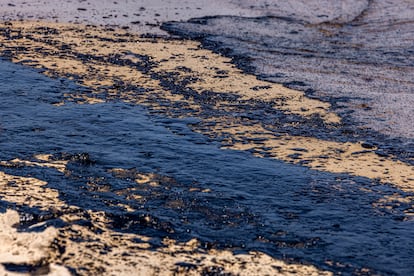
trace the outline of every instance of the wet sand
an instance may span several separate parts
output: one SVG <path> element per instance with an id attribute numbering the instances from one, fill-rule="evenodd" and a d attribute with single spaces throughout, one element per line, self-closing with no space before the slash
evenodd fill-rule
<path id="1" fill-rule="evenodd" d="M 9 61 L 33 68 L 44 75 L 60 81 L 40 96 L 17 90 L 31 106 L 37 102 L 39 106 L 19 115 L 19 107 L 3 109 L 2 123 L 4 142 L 0 161 L 1 208 L 19 210 L 21 227 L 28 235 L 15 233 L 16 213 L 9 210 L 4 215 L 14 223 L 3 222 L 2 231 L 19 239 L 40 241 L 26 246 L 39 255 L 21 256 L 22 261 L 9 260 L 8 247 L 0 261 L 6 270 L 30 272 L 89 274 L 102 273 L 115 275 L 134 273 L 213 275 L 226 273 L 243 275 L 290 274 L 317 275 L 334 273 L 379 274 L 408 273 L 414 269 L 410 264 L 402 268 L 397 264 L 413 255 L 409 238 L 412 219 L 414 173 L 410 126 L 403 114 L 412 112 L 409 107 L 396 109 L 399 123 L 392 126 L 393 135 L 378 128 L 388 120 L 378 123 L 375 107 L 364 119 L 355 111 L 351 118 L 343 115 L 356 101 L 352 98 L 346 108 L 338 106 L 331 80 L 323 77 L 322 86 L 302 85 L 303 70 L 281 82 L 273 75 L 275 68 L 261 67 L 257 60 L 270 60 L 255 52 L 257 47 L 243 48 L 247 42 L 229 34 L 234 28 L 216 29 L 223 24 L 251 31 L 245 38 L 257 36 L 275 40 L 274 24 L 287 21 L 287 29 L 309 27 L 311 38 L 316 27 L 325 34 L 343 23 L 361 21 L 361 14 L 374 21 L 377 4 L 347 1 L 340 7 L 328 0 L 322 17 L 319 3 L 307 3 L 307 10 L 300 3 L 267 5 L 267 1 L 257 1 L 254 8 L 242 3 L 226 2 L 218 13 L 234 17 L 216 17 L 180 23 L 164 23 L 163 29 L 194 40 L 171 38 L 157 28 L 163 22 L 217 14 L 211 3 L 173 3 L 160 9 L 158 2 L 144 3 L 139 15 L 131 14 L 137 3 L 130 1 L 124 5 L 108 2 L 98 8 L 92 1 L 68 2 L 67 9 L 58 9 L 56 2 L 49 3 L 42 11 L 35 5 L 16 1 L 11 5 L 1 3 L 3 19 L 33 19 L 37 21 L 6 21 L 0 25 L 0 52 Z M 132 107 L 143 106 L 151 118 L 156 118 L 164 128 L 146 129 Z M 270 193 L 265 201 L 276 210 L 278 220 L 262 203 L 255 185 L 266 187 Z M 145 130 L 140 139 L 148 139 L 138 160 L 135 152 L 142 144 L 129 143 L 138 137 L 138 127 Z M 410 59 L 393 61 L 393 66 L 410 72 Z M 246 178 L 237 180 L 244 161 L 253 173 Z M 24 118 L 39 113 L 39 118 L 25 122 L 34 125 L 27 135 Z M 242 16 L 287 16 L 300 22 L 275 17 L 243 18 Z M 280 56 L 266 48 L 262 53 L 273 59 Z M 176 154 L 188 159 L 179 170 Z M 228 177 L 219 174 L 220 166 L 229 166 Z M 73 21 L 107 26 L 103 27 L 69 24 Z M 398 87 L 407 90 L 410 96 L 410 83 L 402 81 Z M 79 202 L 79 194 L 92 200 L 90 205 Z M 272 64 L 302 64 L 295 59 Z M 160 144 L 151 152 L 146 148 L 159 139 Z M 345 217 L 347 203 L 357 207 Z M 61 118 L 72 116 L 79 118 L 79 124 Z M 290 203 L 300 193 L 302 205 Z M 335 210 L 334 219 L 323 213 L 330 209 Z M 273 189 L 281 189 L 290 196 L 277 195 Z M 329 230 L 316 230 L 314 223 L 320 227 L 326 223 Z M 171 138 L 171 134 L 186 138 L 185 142 Z M 169 144 L 188 148 L 182 153 Z M 372 130 L 354 126 L 361 121 Z M 395 259 L 387 257 L 386 250 L 398 255 Z M 113 122 L 120 118 L 131 128 Z M 92 121 L 83 121 L 81 114 L 88 114 Z M 381 263 L 369 258 L 374 251 Z M 120 112 L 119 118 L 107 116 L 112 112 Z M 212 151 L 221 158 L 212 162 Z M 247 152 L 250 157 L 238 156 L 238 152 Z M 281 175 L 270 179 L 265 178 L 277 172 Z M 11 96 L 6 99 L 16 106 L 15 99 Z M 340 193 L 344 203 L 336 205 Z M 140 22 L 130 20 L 133 16 L 142 18 Z M 345 236 L 354 236 L 354 240 L 344 241 Z M 141 37 L 133 32 L 153 34 Z M 115 137 L 108 128 L 121 133 Z M 241 194 L 234 194 L 237 184 Z M 214 178 L 216 182 L 209 182 L 206 177 Z M 273 229 L 278 223 L 283 230 Z M 228 148 L 237 153 L 228 155 Z M 204 199 L 195 203 L 191 198 Z M 172 17 L 172 7 L 178 8 Z M 360 104 L 372 104 L 365 99 Z M 219 183 L 228 181 L 226 188 Z M 100 114 L 94 120 L 91 114 Z M 348 52 L 343 57 L 355 55 Z M 245 72 L 255 72 L 258 77 Z"/>
<path id="2" fill-rule="evenodd" d="M 315 5 L 315 10 L 310 9 L 308 14 L 291 14 L 278 12 L 279 4 L 269 2 L 266 16 L 249 18 L 234 16 L 220 16 L 209 18 L 200 18 L 187 22 L 165 23 L 163 29 L 184 37 L 197 39 L 203 42 L 206 47 L 238 59 L 247 60 L 247 66 L 240 67 L 257 75 L 262 79 L 283 84 L 288 87 L 304 91 L 310 96 L 334 102 L 336 112 L 362 129 L 374 130 L 371 136 L 380 135 L 398 140 L 388 142 L 406 144 L 413 149 L 414 127 L 412 118 L 414 114 L 413 104 L 414 86 L 412 81 L 413 67 L 412 31 L 413 27 L 414 5 L 411 1 L 347 1 L 336 5 Z M 305 6 L 298 4 L 296 8 L 302 12 Z M 336 15 L 330 15 L 331 11 L 338 11 Z"/>

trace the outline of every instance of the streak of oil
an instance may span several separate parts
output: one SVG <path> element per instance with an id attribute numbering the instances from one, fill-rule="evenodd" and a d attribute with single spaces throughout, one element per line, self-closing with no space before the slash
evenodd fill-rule
<path id="1" fill-rule="evenodd" d="M 342 174 L 324 173 L 270 159 L 256 158 L 247 153 L 221 150 L 219 144 L 191 131 L 186 125 L 196 123 L 196 119 L 173 119 L 153 114 L 150 118 L 145 109 L 136 105 L 115 100 L 107 103 L 81 105 L 69 102 L 62 106 L 54 105 L 64 99 L 64 94 L 84 89 L 65 79 L 52 80 L 35 72 L 1 60 L 1 90 L 0 97 L 1 123 L 0 148 L 1 169 L 6 175 L 3 185 L 1 206 L 17 207 L 24 216 L 27 226 L 42 221 L 59 228 L 71 223 L 59 218 L 73 213 L 74 209 L 55 205 L 48 208 L 37 201 L 27 201 L 28 195 L 43 191 L 27 187 L 19 194 L 14 192 L 13 187 L 33 182 L 28 179 L 19 184 L 20 177 L 32 177 L 41 180 L 40 186 L 51 189 L 63 204 L 76 207 L 77 213 L 100 212 L 108 221 L 107 227 L 120 233 L 137 233 L 150 237 L 150 248 L 164 247 L 162 241 L 166 236 L 183 243 L 196 237 L 202 247 L 233 250 L 237 252 L 260 251 L 274 257 L 309 263 L 323 269 L 347 273 L 367 271 L 388 274 L 410 274 L 414 269 L 410 262 L 413 252 L 413 223 L 405 213 L 411 204 L 397 203 L 389 209 L 380 204 L 382 199 L 398 195 L 406 199 L 409 194 L 369 179 Z M 82 214 L 83 220 L 71 222 L 77 225 L 87 225 L 88 216 Z M 41 166 L 45 160 L 51 161 L 53 165 Z M 77 272 L 82 273 L 82 267 L 73 267 Z M 15 181 L 6 176 L 15 175 Z"/>
<path id="2" fill-rule="evenodd" d="M 157 39 L 144 39 L 128 33 L 108 29 L 104 30 L 89 26 L 82 28 L 72 25 L 38 23 L 6 22 L 3 29 L 3 52 L 14 61 L 44 69 L 46 75 L 70 77 L 87 88 L 83 90 L 66 94 L 64 99 L 81 103 L 97 103 L 115 99 L 148 106 L 152 111 L 174 117 L 196 117 L 201 120 L 192 126 L 194 130 L 221 140 L 225 147 L 236 149 L 249 149 L 259 154 L 307 166 L 319 170 L 350 174 L 379 180 L 383 183 L 391 183 L 407 191 L 412 191 L 414 169 L 411 164 L 412 160 L 401 155 L 394 156 L 377 148 L 377 143 L 362 143 L 360 133 L 342 125 L 339 117 L 331 111 L 329 103 L 307 97 L 301 92 L 259 80 L 253 76 L 245 74 L 230 64 L 230 60 L 206 50 L 200 49 L 199 44 L 188 41 Z M 59 101 L 55 105 L 61 105 L 65 101 Z M 299 154 L 297 145 L 301 146 Z"/>

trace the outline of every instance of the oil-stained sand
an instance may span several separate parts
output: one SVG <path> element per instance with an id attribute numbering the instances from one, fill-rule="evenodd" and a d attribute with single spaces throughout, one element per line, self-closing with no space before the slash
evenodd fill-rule
<path id="1" fill-rule="evenodd" d="M 208 135 L 223 138 L 228 147 L 238 149 L 248 149 L 266 153 L 276 158 L 309 166 L 315 169 L 356 175 L 377 179 L 384 183 L 391 183 L 412 192 L 414 169 L 410 164 L 396 160 L 391 156 L 378 155 L 374 145 L 367 148 L 360 143 L 344 143 L 328 140 L 336 140 L 341 133 L 340 118 L 331 111 L 328 103 L 306 97 L 303 93 L 274 84 L 258 80 L 253 76 L 244 74 L 232 65 L 229 60 L 207 50 L 200 49 L 199 44 L 188 41 L 143 39 L 128 33 L 92 28 L 79 28 L 74 25 L 64 25 L 14 22 L 5 24 L 3 28 L 3 50 L 13 61 L 43 69 L 46 75 L 65 77 L 75 80 L 89 89 L 88 93 L 82 92 L 65 96 L 68 101 L 95 103 L 116 99 L 133 103 L 147 105 L 153 109 L 171 116 L 200 118 L 201 122 L 193 129 Z M 314 126 L 320 128 L 326 139 L 319 139 L 313 135 Z"/>
<path id="2" fill-rule="evenodd" d="M 55 190 L 45 187 L 47 183 L 38 179 L 21 177 L 0 173 L 0 184 L 7 184 L 0 193 L 3 200 L 42 210 L 54 210 L 54 216 L 59 215 L 60 228 L 47 227 L 43 232 L 29 232 L 33 229 L 43 229 L 48 218 L 38 218 L 41 222 L 31 226 L 27 229 L 28 233 L 18 233 L 15 228 L 22 220 L 15 211 L 8 211 L 0 216 L 0 237 L 2 244 L 0 251 L 0 272 L 6 275 L 16 275 L 3 269 L 1 265 L 18 268 L 34 273 L 53 275 L 70 275 L 69 270 L 53 263 L 54 261 L 75 269 L 78 274 L 89 274 L 104 273 L 108 275 L 125 275 L 129 273 L 146 275 L 153 274 L 180 274 L 193 275 L 221 273 L 251 275 L 252 273 L 290 275 L 300 272 L 309 275 L 330 275 L 311 266 L 288 264 L 282 261 L 276 260 L 260 252 L 234 255 L 231 251 L 201 249 L 198 240 L 191 240 L 186 243 L 179 243 L 167 238 L 162 241 L 163 246 L 161 250 L 152 251 L 152 238 L 134 234 L 121 233 L 108 229 L 111 223 L 104 212 L 84 211 L 74 206 L 69 206 L 59 200 Z M 138 183 L 152 185 L 159 180 L 156 175 L 135 174 Z M 56 161 L 41 159 L 37 166 L 55 168 Z M 121 176 L 127 174 L 117 169 L 115 173 Z M 32 198 L 37 195 L 41 195 L 42 199 L 37 201 Z M 150 222 L 150 216 L 143 219 Z M 26 166 L 31 163 L 25 162 Z"/>
<path id="3" fill-rule="evenodd" d="M 239 71 L 224 58 L 200 48 L 197 43 L 187 41 L 144 39 L 122 32 L 66 25 L 45 25 L 7 22 L 3 27 L 1 45 L 3 54 L 12 60 L 41 69 L 45 75 L 59 78 L 50 88 L 38 92 L 35 85 L 49 82 L 46 78 L 33 81 L 33 87 L 2 93 L 2 108 L 7 116 L 2 118 L 3 140 L 1 155 L 2 185 L 14 187 L 4 189 L 2 206 L 17 208 L 23 215 L 23 227 L 43 221 L 56 227 L 60 234 L 48 262 L 66 265 L 80 274 L 103 272 L 116 273 L 146 269 L 155 272 L 165 266 L 164 273 L 179 272 L 212 274 L 222 272 L 245 273 L 262 269 L 259 273 L 282 271 L 307 274 L 318 269 L 359 273 L 410 273 L 413 267 L 399 267 L 401 260 L 408 264 L 412 253 L 412 235 L 411 165 L 394 157 L 379 155 L 374 145 L 366 144 L 351 139 L 343 133 L 340 118 L 330 111 L 329 104 L 305 97 L 302 93 L 256 79 Z M 224 147 L 253 151 L 266 158 L 256 159 L 247 154 L 219 150 L 205 138 L 186 130 L 185 122 L 194 130 L 222 142 Z M 156 126 L 149 120 L 135 104 L 144 105 L 156 120 Z M 268 156 L 309 166 L 314 170 L 271 160 Z M 296 263 L 304 262 L 317 266 L 289 265 L 274 259 L 282 259 Z M 46 198 L 43 202 L 29 191 L 33 187 Z M 339 164 L 327 163 L 322 161 L 337 159 Z M 249 250 L 268 253 L 245 254 Z M 244 254 L 232 256 L 230 250 Z M 158 263 L 165 258 L 168 265 Z"/>
<path id="4" fill-rule="evenodd" d="M 226 56 L 248 61 L 240 66 L 264 79 L 306 92 L 310 95 L 331 100 L 345 119 L 349 119 L 362 129 L 375 130 L 369 136 L 385 135 L 394 139 L 388 142 L 398 149 L 397 144 L 408 144 L 398 150 L 407 151 L 413 157 L 414 122 L 412 118 L 414 113 L 413 53 L 412 45 L 414 24 L 414 2 L 401 0 L 339 1 L 304 1 L 300 0 L 286 1 L 240 1 L 241 5 L 251 5 L 253 10 L 263 12 L 262 16 L 216 16 L 192 19 L 188 21 L 163 23 L 162 28 L 173 34 L 202 41 L 205 46 L 216 51 L 224 52 Z"/>

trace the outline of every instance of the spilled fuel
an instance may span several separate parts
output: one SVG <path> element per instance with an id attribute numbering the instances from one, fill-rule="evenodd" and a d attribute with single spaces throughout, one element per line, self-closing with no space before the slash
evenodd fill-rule
<path id="1" fill-rule="evenodd" d="M 7 22 L 0 25 L 0 50 L 4 59 L 0 61 L 0 185 L 1 210 L 16 209 L 20 215 L 19 232 L 40 233 L 49 227 L 56 228 L 57 234 L 46 256 L 31 263 L 5 264 L 6 270 L 36 273 L 51 263 L 65 266 L 74 274 L 118 273 L 126 266 L 132 271 L 145 264 L 157 273 L 200 273 L 204 275 L 228 275 L 253 272 L 280 273 L 294 272 L 310 274 L 361 274 L 407 275 L 414 272 L 413 167 L 409 143 L 395 148 L 381 147 L 385 138 L 376 132 L 376 139 L 368 140 L 373 131 L 357 130 L 335 113 L 331 104 L 293 89 L 259 79 L 240 70 L 229 59 L 205 49 L 197 42 L 180 39 L 143 38 L 124 31 L 66 24 Z M 274 265 L 280 259 L 284 264 Z"/>

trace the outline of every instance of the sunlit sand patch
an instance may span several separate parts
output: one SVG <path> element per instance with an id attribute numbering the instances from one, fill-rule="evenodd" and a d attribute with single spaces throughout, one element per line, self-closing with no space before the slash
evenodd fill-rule
<path id="1" fill-rule="evenodd" d="M 134 180 L 137 184 L 141 184 L 141 185 L 145 184 L 154 187 L 160 186 L 160 182 L 174 182 L 176 181 L 172 178 L 168 177 L 159 175 L 154 173 L 148 173 L 138 172 L 134 169 L 130 170 L 121 169 L 117 168 L 118 169 L 112 169 L 108 171 L 118 178 L 129 178 Z"/>
<path id="2" fill-rule="evenodd" d="M 303 93 L 271 83 L 258 80 L 252 75 L 244 74 L 232 64 L 230 59 L 200 48 L 199 43 L 185 40 L 151 39 L 143 38 L 124 32 L 77 25 L 27 22 L 2 23 L 2 31 L 0 49 L 11 57 L 13 61 L 44 69 L 45 75 L 67 77 L 88 88 L 91 93 L 77 92 L 65 95 L 67 100 L 91 104 L 116 99 L 132 103 L 146 105 L 152 110 L 156 110 L 172 116 L 187 116 L 200 117 L 203 123 L 210 122 L 216 126 L 197 130 L 203 134 L 222 137 L 227 136 L 226 147 L 238 150 L 254 150 L 256 155 L 264 155 L 309 167 L 318 170 L 362 176 L 392 184 L 407 191 L 413 191 L 414 175 L 414 167 L 389 156 L 380 156 L 372 149 L 364 149 L 360 143 L 343 143 L 308 137 L 283 135 L 276 136 L 265 128 L 261 122 L 241 122 L 235 117 L 214 116 L 214 114 L 202 117 L 203 108 L 207 106 L 213 111 L 226 111 L 230 114 L 239 112 L 237 104 L 241 101 L 249 103 L 264 101 L 271 105 L 274 109 L 306 117 L 318 115 L 328 127 L 340 122 L 340 118 L 331 111 L 328 103 L 305 97 Z M 196 100 L 191 93 L 208 94 L 201 102 Z"/>
<path id="3" fill-rule="evenodd" d="M 4 214 L 0 214 L 0 239 L 1 243 L 0 250 L 0 275 L 32 275 L 29 273 L 25 274 L 19 273 L 13 273 L 6 271 L 2 264 L 7 264 L 31 266 L 36 266 L 40 265 L 44 266 L 48 263 L 47 274 L 50 275 L 59 275 L 63 276 L 67 275 L 71 275 L 68 270 L 64 267 L 48 262 L 51 256 L 52 249 L 51 251 L 53 241 L 58 237 L 58 230 L 50 226 L 42 232 L 35 232 L 19 233 L 14 226 L 19 224 L 19 215 L 16 211 L 8 210 Z"/>
<path id="4" fill-rule="evenodd" d="M 136 84 L 153 89 L 160 89 L 160 84 L 153 81 L 148 75 L 152 72 L 163 73 L 179 73 L 175 77 L 177 82 L 188 78 L 192 78 L 188 86 L 197 92 L 212 91 L 223 93 L 232 93 L 241 96 L 240 100 L 254 100 L 273 101 L 277 102 L 275 108 L 291 113 L 307 116 L 318 114 L 330 123 L 337 123 L 341 120 L 335 113 L 329 112 L 330 104 L 305 97 L 303 93 L 274 84 L 257 80 L 254 76 L 244 74 L 232 64 L 230 59 L 222 57 L 207 50 L 200 49 L 200 45 L 196 42 L 188 41 L 158 39 L 157 41 L 133 37 L 129 37 L 127 42 L 119 41 L 115 43 L 109 43 L 100 39 L 114 39 L 111 34 L 107 35 L 90 28 L 86 33 L 74 32 L 65 33 L 59 37 L 58 42 L 70 45 L 74 52 L 103 57 L 121 55 L 116 58 L 136 63 L 143 62 L 135 56 L 138 55 L 148 57 L 150 62 L 157 63 L 155 67 L 144 75 L 128 67 L 110 66 L 107 62 L 101 71 L 106 71 L 106 77 L 112 78 L 120 76 L 122 80 L 132 84 Z M 62 58 L 54 56 L 52 60 L 37 62 L 45 68 L 51 68 L 50 64 L 54 64 L 55 70 L 66 73 L 77 70 L 76 74 L 90 73 L 91 68 L 87 69 L 84 64 L 77 66 L 66 62 L 68 57 Z M 109 85 L 108 78 L 104 78 L 100 78 L 99 85 Z M 84 85 L 91 86 L 91 81 L 85 81 Z M 38 39 L 44 39 L 44 36 L 35 36 Z M 99 64 L 95 64 L 94 69 L 99 68 Z M 164 88 L 162 93 L 168 93 Z M 92 80 L 96 87 L 96 81 Z M 76 60 L 71 62 L 76 64 Z M 20 62 L 22 57 L 18 58 Z"/>
<path id="5" fill-rule="evenodd" d="M 14 275 L 2 267 L 1 263 L 26 264 L 33 266 L 49 264 L 47 275 L 70 275 L 66 267 L 74 269 L 80 275 L 102 274 L 111 275 L 141 274 L 146 275 L 199 275 L 205 273 L 232 273 L 236 275 L 250 275 L 254 274 L 267 275 L 333 275 L 329 272 L 318 270 L 315 266 L 290 263 L 273 258 L 261 252 L 251 252 L 244 254 L 235 254 L 228 250 L 210 250 L 201 248 L 200 243 L 195 239 L 182 243 L 166 238 L 162 242 L 163 246 L 154 249 L 152 242 L 153 238 L 137 234 L 120 233 L 111 229 L 111 220 L 107 218 L 107 213 L 100 211 L 82 210 L 78 207 L 65 204 L 61 200 L 57 191 L 44 187 L 48 183 L 37 179 L 6 174 L 0 171 L 0 181 L 2 185 L 0 193 L 1 199 L 15 203 L 19 206 L 35 207 L 44 210 L 59 210 L 59 219 L 68 224 L 59 228 L 48 227 L 44 232 L 26 233 L 17 233 L 12 226 L 19 223 L 19 215 L 14 211 L 8 211 L 0 216 L 0 238 L 3 244 L 0 249 L 0 273 Z M 154 174 L 145 174 L 130 170 L 112 169 L 112 173 L 119 177 L 132 177 L 137 186 L 150 184 L 159 181 L 164 177 Z M 44 168 L 44 163 L 25 162 L 19 159 L 19 166 L 36 166 Z M 37 160 L 50 161 L 50 155 L 37 155 Z M 88 226 L 76 222 L 88 220 Z M 38 226 L 47 222 L 42 222 L 31 227 Z M 52 169 L 61 170 L 52 166 Z M 210 192 L 206 190 L 201 192 Z"/>
<path id="6" fill-rule="evenodd" d="M 52 160 L 51 155 L 41 154 L 33 156 L 36 161 L 31 161 L 25 160 L 15 159 L 8 161 L 0 161 L 0 166 L 32 166 L 44 167 L 53 168 L 59 171 L 60 172 L 64 173 L 68 162 L 67 160 Z"/>
<path id="7" fill-rule="evenodd" d="M 51 207 L 48 206 L 54 206 L 58 208 L 62 208 L 67 207 L 65 203 L 61 202 L 55 202 L 59 195 L 58 191 L 54 190 L 55 189 L 46 188 L 47 182 L 31 177 L 24 177 L 11 175 L 0 171 L 0 198 L 6 201 L 19 204 L 24 204 L 29 206 L 38 208 L 41 210 L 47 210 Z"/>
<path id="8" fill-rule="evenodd" d="M 2 246 L 0 248 L 0 259 L 2 263 L 30 264 L 39 263 L 44 259 L 48 257 L 48 248 L 57 235 L 56 229 L 52 228 L 48 228 L 43 232 L 39 234 L 35 233 L 18 233 L 16 229 L 12 227 L 20 222 L 18 212 L 9 210 L 5 213 L 0 215 L 0 223 L 3 227 L 0 228 L 0 238 L 2 242 Z M 25 250 L 18 250 L 23 248 Z"/>

